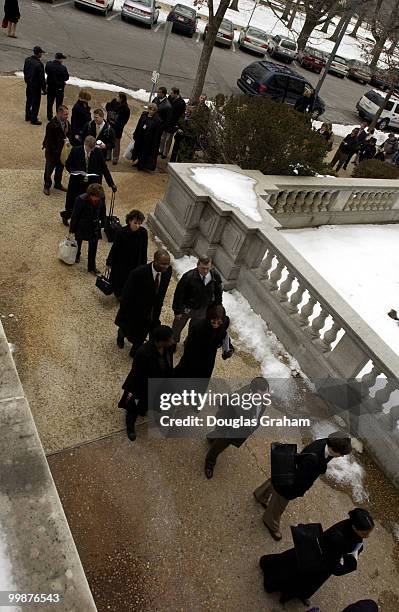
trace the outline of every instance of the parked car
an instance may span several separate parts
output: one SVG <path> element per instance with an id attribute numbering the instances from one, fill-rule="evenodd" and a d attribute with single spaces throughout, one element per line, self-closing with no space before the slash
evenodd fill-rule
<path id="1" fill-rule="evenodd" d="M 215 42 L 224 46 L 231 47 L 234 39 L 234 26 L 232 22 L 227 19 L 223 19 L 217 33 Z M 208 24 L 207 24 L 204 31 L 202 39 L 205 40 L 208 30 Z"/>
<path id="2" fill-rule="evenodd" d="M 297 60 L 299 64 L 303 67 L 315 72 L 320 73 L 326 64 L 326 58 L 323 52 L 313 48 L 307 46 L 303 51 L 299 51 L 297 56 Z"/>
<path id="3" fill-rule="evenodd" d="M 291 64 L 296 57 L 298 52 L 298 48 L 296 42 L 291 39 L 277 35 L 272 38 L 269 44 L 268 49 L 269 54 L 273 57 L 278 57 L 287 62 Z"/>
<path id="4" fill-rule="evenodd" d="M 342 56 L 335 55 L 333 60 L 329 69 L 329 73 L 335 74 L 336 75 L 342 78 L 346 78 L 348 71 L 348 67 L 346 58 L 340 57 Z"/>
<path id="5" fill-rule="evenodd" d="M 367 120 L 371 121 L 380 107 L 384 99 L 384 95 L 375 90 L 370 90 L 361 97 L 356 106 L 360 117 Z M 385 108 L 382 113 L 377 124 L 377 128 L 382 130 L 393 127 L 399 128 L 399 98 L 395 93 L 387 103 Z"/>
<path id="6" fill-rule="evenodd" d="M 113 10 L 114 0 L 75 0 L 74 5 L 76 8 L 85 7 L 93 8 L 94 9 L 105 16 L 111 11 Z"/>
<path id="7" fill-rule="evenodd" d="M 121 10 L 121 19 L 124 21 L 130 21 L 132 20 L 137 21 L 151 28 L 152 25 L 157 23 L 159 16 L 159 11 L 160 7 L 156 4 L 156 0 L 125 0 Z"/>
<path id="8" fill-rule="evenodd" d="M 173 22 L 172 32 L 180 32 L 188 34 L 189 37 L 192 37 L 196 31 L 197 27 L 197 22 L 198 18 L 195 9 L 181 4 L 176 4 L 171 10 L 168 15 L 167 20 Z"/>
<path id="9" fill-rule="evenodd" d="M 241 76 L 237 81 L 238 87 L 245 93 L 249 95 L 256 95 L 269 96 L 273 99 L 294 106 L 298 99 L 303 95 L 305 87 L 312 88 L 311 84 L 301 75 L 290 68 L 279 65 L 269 61 L 266 60 L 253 62 L 243 70 Z M 316 118 L 322 115 L 325 110 L 325 104 L 321 98 L 317 96 L 314 107 L 313 117 Z"/>
<path id="10" fill-rule="evenodd" d="M 273 36 L 269 33 L 254 27 L 249 26 L 241 30 L 238 43 L 239 48 L 248 50 L 261 55 L 265 55 L 268 48 L 268 44 L 272 37 Z"/>
<path id="11" fill-rule="evenodd" d="M 387 91 L 389 88 L 389 84 L 386 76 L 383 71 L 378 70 L 374 72 L 373 72 L 370 79 L 370 83 L 369 84 L 373 86 L 378 88 L 383 91 Z"/>
<path id="12" fill-rule="evenodd" d="M 365 85 L 370 83 L 371 77 L 371 70 L 367 64 L 358 60 L 348 60 L 348 70 L 347 77 L 360 83 Z"/>

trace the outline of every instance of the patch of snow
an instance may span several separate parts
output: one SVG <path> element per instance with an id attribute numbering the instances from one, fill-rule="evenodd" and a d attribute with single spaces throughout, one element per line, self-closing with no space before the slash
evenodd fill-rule
<path id="1" fill-rule="evenodd" d="M 191 170 L 195 182 L 205 187 L 218 199 L 238 209 L 245 215 L 256 221 L 261 221 L 262 219 L 258 209 L 258 200 L 255 190 L 256 180 L 237 172 L 220 168 L 205 167 L 203 168 L 195 168 Z"/>
<path id="2" fill-rule="evenodd" d="M 8 341 L 8 346 L 11 353 L 15 353 L 16 351 L 16 346 L 13 344 L 9 342 Z"/>

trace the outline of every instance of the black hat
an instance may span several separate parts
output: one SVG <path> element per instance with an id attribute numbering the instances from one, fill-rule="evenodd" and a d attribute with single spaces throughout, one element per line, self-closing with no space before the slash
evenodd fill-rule
<path id="1" fill-rule="evenodd" d="M 44 53 L 44 50 L 39 46 L 35 46 L 33 49 L 33 54 L 36 55 Z"/>
<path id="2" fill-rule="evenodd" d="M 61 52 L 57 52 L 55 55 L 55 59 L 59 59 L 58 60 L 62 59 L 66 59 L 66 56 Z"/>

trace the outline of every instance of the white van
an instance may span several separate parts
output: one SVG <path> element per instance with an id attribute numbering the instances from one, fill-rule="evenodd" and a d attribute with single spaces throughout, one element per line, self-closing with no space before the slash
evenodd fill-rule
<path id="1" fill-rule="evenodd" d="M 116 0 L 75 0 L 74 4 L 76 8 L 85 7 L 93 8 L 104 15 L 113 10 L 114 2 Z"/>
<path id="2" fill-rule="evenodd" d="M 370 121 L 374 118 L 386 95 L 376 90 L 370 90 L 364 94 L 358 102 L 356 106 L 360 117 Z M 389 100 L 378 121 L 377 128 L 383 130 L 389 127 L 394 127 L 399 128 L 399 97 L 395 93 Z"/>

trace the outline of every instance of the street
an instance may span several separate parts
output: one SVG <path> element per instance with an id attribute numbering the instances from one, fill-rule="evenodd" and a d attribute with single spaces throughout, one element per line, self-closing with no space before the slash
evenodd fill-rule
<path id="1" fill-rule="evenodd" d="M 66 64 L 72 76 L 107 82 L 134 89 L 151 89 L 151 72 L 156 69 L 164 36 L 164 22 L 160 22 L 151 31 L 137 24 L 121 22 L 119 11 L 114 11 L 107 17 L 89 11 L 75 8 L 72 0 L 56 0 L 55 4 L 27 1 L 21 8 L 22 17 L 18 25 L 18 39 L 0 38 L 0 72 L 11 73 L 22 69 L 24 58 L 31 53 L 33 46 L 39 44 L 46 50 L 44 61 L 53 58 L 55 52 L 61 51 L 68 57 Z M 180 87 L 183 97 L 189 97 L 202 46 L 202 37 L 198 31 L 192 39 L 182 35 L 172 33 L 169 38 L 159 84 L 163 84 L 169 88 L 174 85 Z M 206 95 L 241 93 L 236 83 L 244 67 L 260 58 L 238 49 L 237 43 L 230 49 L 215 46 L 208 72 L 206 84 Z M 343 80 L 328 74 L 321 95 L 326 104 L 326 112 L 322 118 L 339 123 L 355 123 L 359 121 L 355 108 L 356 103 L 364 92 L 371 88 L 346 79 Z M 303 75 L 315 86 L 319 76 L 303 69 L 294 63 L 291 67 Z"/>

